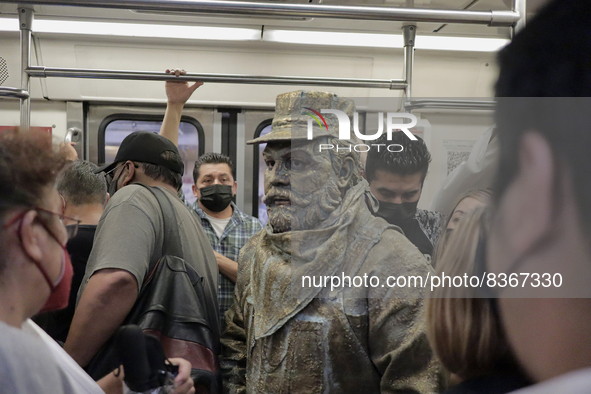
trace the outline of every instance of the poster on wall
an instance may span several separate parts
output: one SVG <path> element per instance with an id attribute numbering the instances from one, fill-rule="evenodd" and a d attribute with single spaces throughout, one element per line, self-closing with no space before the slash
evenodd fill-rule
<path id="1" fill-rule="evenodd" d="M 445 168 L 446 176 L 448 175 L 457 167 L 463 162 L 468 160 L 471 151 L 476 141 L 472 140 L 443 140 L 443 145 L 445 153 L 443 157 L 443 168 Z"/>

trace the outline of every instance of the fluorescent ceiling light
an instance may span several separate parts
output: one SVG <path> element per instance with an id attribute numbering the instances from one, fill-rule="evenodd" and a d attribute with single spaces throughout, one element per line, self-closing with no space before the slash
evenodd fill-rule
<path id="1" fill-rule="evenodd" d="M 507 39 L 483 38 L 434 36 L 417 36 L 416 41 L 416 48 L 419 49 L 436 50 L 459 51 L 482 52 L 497 52 L 511 41 Z"/>
<path id="2" fill-rule="evenodd" d="M 19 31 L 19 23 L 18 19 L 0 18 L 0 31 Z"/>
<path id="3" fill-rule="evenodd" d="M 265 30 L 263 34 L 263 41 L 279 42 L 284 43 L 319 45 L 388 48 L 402 48 L 404 44 L 402 35 L 367 33 L 355 33 L 312 31 L 280 30 Z M 493 52 L 497 51 L 507 44 L 510 40 L 487 38 L 453 37 L 439 36 L 417 36 L 415 45 L 416 49 L 438 50 L 451 51 Z"/>
<path id="4" fill-rule="evenodd" d="M 215 40 L 250 41 L 260 41 L 260 29 L 246 28 L 215 27 L 147 24 L 77 21 L 41 20 L 33 21 L 33 31 L 40 33 L 95 35 L 160 38 Z M 263 32 L 263 41 L 295 44 L 385 48 L 403 48 L 403 35 L 392 34 L 307 31 L 270 29 Z M 484 52 L 496 52 L 510 41 L 505 39 L 437 36 L 420 36 L 416 38 L 415 48 L 429 50 Z M 18 19 L 0 18 L 0 31 L 18 31 Z"/>
<path id="5" fill-rule="evenodd" d="M 403 39 L 401 35 L 376 34 L 372 33 L 356 33 L 334 32 L 312 31 L 278 30 L 265 30 L 263 34 L 263 41 L 299 44 L 342 46 L 376 47 L 387 48 L 399 48 L 403 47 Z"/>
<path id="6" fill-rule="evenodd" d="M 194 26 L 124 23 L 76 21 L 41 20 L 33 20 L 33 32 L 40 33 L 72 34 L 89 35 L 114 36 L 142 37 L 155 38 L 194 39 L 211 40 L 260 40 L 260 29 L 240 28 Z M 18 31 L 18 20 L 1 18 L 0 23 L 0 31 Z"/>

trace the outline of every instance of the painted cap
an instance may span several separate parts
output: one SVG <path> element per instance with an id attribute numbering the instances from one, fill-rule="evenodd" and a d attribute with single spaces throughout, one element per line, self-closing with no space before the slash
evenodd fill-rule
<path id="1" fill-rule="evenodd" d="M 286 141 L 308 139 L 308 121 L 312 121 L 313 139 L 324 136 L 339 137 L 339 124 L 337 116 L 333 114 L 321 113 L 321 109 L 333 109 L 343 111 L 352 123 L 355 105 L 352 99 L 339 97 L 334 93 L 318 91 L 306 91 L 301 90 L 277 95 L 275 112 L 270 133 L 246 142 L 250 144 L 266 143 L 272 141 Z"/>

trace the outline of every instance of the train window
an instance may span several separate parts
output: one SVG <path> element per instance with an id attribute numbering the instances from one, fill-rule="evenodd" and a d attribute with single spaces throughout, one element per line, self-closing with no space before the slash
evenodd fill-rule
<path id="1" fill-rule="evenodd" d="M 259 219 L 264 226 L 268 219 L 266 205 L 263 200 L 264 198 L 264 174 L 266 167 L 262 154 L 262 153 L 266 146 L 266 144 L 253 145 L 255 150 L 254 184 L 259 186 L 254 189 L 253 203 L 255 208 L 253 212 Z M 272 119 L 269 119 L 262 122 L 256 129 L 254 137 L 256 138 L 267 134 L 271 132 L 271 125 Z"/>
<path id="2" fill-rule="evenodd" d="M 103 149 L 99 149 L 99 162 L 104 163 L 108 163 L 114 160 L 120 145 L 124 138 L 133 132 L 138 131 L 146 131 L 158 133 L 161 126 L 162 116 L 132 115 L 122 115 L 113 115 L 104 119 L 99 128 L 99 139 L 104 142 Z M 183 116 L 179 129 L 179 143 L 178 148 L 185 166 L 182 189 L 187 203 L 192 203 L 196 200 L 192 192 L 193 178 L 192 173 L 195 161 L 203 151 L 203 129 L 200 123 L 196 119 Z"/>

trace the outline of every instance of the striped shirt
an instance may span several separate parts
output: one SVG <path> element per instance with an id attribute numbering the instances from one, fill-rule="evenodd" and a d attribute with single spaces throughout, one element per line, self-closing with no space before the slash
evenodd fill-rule
<path id="1" fill-rule="evenodd" d="M 205 213 L 199 206 L 197 201 L 190 206 L 192 210 L 201 220 L 202 226 L 214 250 L 224 256 L 232 260 L 237 262 L 240 249 L 247 243 L 249 239 L 263 228 L 262 225 L 258 219 L 244 213 L 238 209 L 236 205 L 232 202 L 233 213 L 220 238 L 217 234 Z M 218 282 L 218 298 L 222 332 L 225 327 L 225 321 L 224 314 L 232 305 L 234 297 L 234 288 L 235 284 L 223 274 L 219 273 Z"/>

